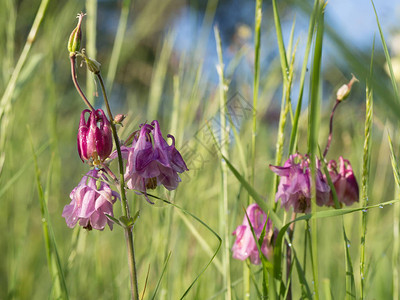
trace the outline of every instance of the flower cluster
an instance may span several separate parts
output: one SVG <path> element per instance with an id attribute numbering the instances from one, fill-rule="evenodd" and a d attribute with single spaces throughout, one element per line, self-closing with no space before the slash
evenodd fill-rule
<path id="1" fill-rule="evenodd" d="M 94 110 L 85 109 L 81 114 L 77 139 L 78 151 L 81 160 L 93 164 L 96 168 L 88 172 L 70 194 L 71 203 L 65 207 L 62 215 L 66 220 L 68 227 L 74 227 L 78 221 L 80 226 L 89 229 L 103 230 L 107 222 L 112 230 L 112 223 L 105 215 L 113 215 L 113 205 L 120 196 L 117 192 L 111 190 L 107 176 L 99 170 L 107 170 L 107 174 L 112 171 L 107 167 L 108 162 L 118 157 L 116 151 L 111 154 L 113 144 L 111 125 L 102 109 Z M 140 130 L 134 133 L 131 147 L 121 146 L 122 157 L 127 160 L 126 170 L 124 175 L 127 188 L 136 190 L 144 194 L 150 203 L 146 193 L 146 189 L 153 189 L 161 184 L 170 191 L 176 189 L 180 180 L 178 174 L 188 170 L 186 165 L 181 155 L 175 147 L 175 138 L 171 135 L 166 135 L 173 141 L 170 146 L 163 137 L 158 121 L 154 120 L 151 124 L 142 124 Z M 85 119 L 88 113 L 90 118 Z"/>
<path id="2" fill-rule="evenodd" d="M 297 154 L 289 156 L 283 167 L 270 165 L 270 169 L 275 173 L 280 176 L 280 181 L 276 195 L 275 201 L 281 200 L 281 205 L 288 211 L 290 207 L 293 207 L 293 211 L 297 213 L 309 213 L 311 209 L 311 181 L 310 158 L 306 155 L 304 156 Z M 336 161 L 331 160 L 328 165 L 329 174 L 336 191 L 339 202 L 347 205 L 351 205 L 359 200 L 358 189 L 358 185 L 353 172 L 350 162 L 340 157 L 339 160 L 340 166 L 338 173 Z M 325 175 L 323 175 L 320 169 L 320 163 L 317 159 L 316 176 L 316 203 L 320 206 L 334 206 L 332 193 Z"/>
<path id="3" fill-rule="evenodd" d="M 94 169 L 88 172 L 81 180 L 77 187 L 74 188 L 70 194 L 71 201 L 70 204 L 65 206 L 62 215 L 65 219 L 67 224 L 70 228 L 73 228 L 79 220 L 79 225 L 89 230 L 93 228 L 102 231 L 107 223 L 112 230 L 113 223 L 106 217 L 106 214 L 113 216 L 113 205 L 119 197 L 119 194 L 111 189 L 108 183 L 107 177 L 101 171 Z"/>
<path id="4" fill-rule="evenodd" d="M 175 147 L 175 138 L 171 135 L 167 135 L 172 141 L 171 145 L 168 144 L 162 135 L 158 121 L 154 120 L 151 124 L 142 124 L 140 130 L 135 134 L 131 147 L 123 150 L 127 152 L 127 163 L 125 175 L 126 184 L 129 189 L 134 189 L 141 192 L 146 195 L 146 189 L 153 189 L 161 184 L 168 190 L 173 190 L 177 188 L 178 184 L 181 180 L 178 174 L 188 170 L 188 169 L 181 155 Z"/>
<path id="5" fill-rule="evenodd" d="M 272 257 L 272 247 L 271 243 L 272 231 L 272 223 L 270 219 L 267 220 L 267 216 L 257 204 L 252 204 L 247 208 L 242 225 L 239 225 L 233 233 L 236 237 L 235 243 L 232 248 L 233 258 L 243 260 L 250 258 L 251 263 L 256 264 L 260 264 L 261 262 L 260 255 L 251 228 L 252 227 L 257 238 L 259 239 L 265 225 L 265 234 L 261 248 L 262 253 L 269 259 Z"/>

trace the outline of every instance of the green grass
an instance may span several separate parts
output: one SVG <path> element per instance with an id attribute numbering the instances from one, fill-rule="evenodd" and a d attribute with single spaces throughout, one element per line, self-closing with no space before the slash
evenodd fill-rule
<path id="1" fill-rule="evenodd" d="M 90 57 L 100 61 L 113 114 L 124 113 L 128 117 L 118 133 L 123 141 L 141 123 L 159 119 L 164 135 L 172 133 L 191 171 L 184 173 L 178 189 L 170 194 L 160 187 L 151 193 L 172 203 L 155 200 L 155 205 L 148 204 L 143 197 L 129 191 L 128 200 L 132 214 L 141 210 L 133 230 L 140 296 L 146 283 L 145 299 L 257 299 L 262 293 L 278 299 L 291 291 L 294 300 L 303 297 L 342 299 L 356 293 L 356 299 L 397 299 L 399 294 L 399 240 L 398 167 L 400 141 L 397 137 L 399 121 L 398 87 L 387 46 L 389 33 L 379 24 L 379 12 L 369 3 L 370 14 L 377 17 L 376 31 L 380 38 L 373 51 L 365 50 L 361 55 L 355 45 L 346 43 L 323 17 L 322 1 L 315 0 L 313 9 L 309 2 L 294 1 L 286 5 L 280 1 L 254 1 L 254 30 L 250 29 L 252 36 L 233 55 L 225 48 L 230 41 L 223 31 L 213 30 L 212 21 L 221 2 L 208 0 L 194 51 L 178 54 L 174 48 L 178 38 L 169 22 L 178 14 L 178 1 L 121 1 L 116 3 L 89 1 L 24 1 L 1 0 L 0 37 L 3 42 L 0 48 L 0 236 L 0 299 L 127 299 L 129 295 L 129 274 L 123 230 L 119 226 L 99 232 L 67 227 L 61 215 L 64 206 L 69 203 L 69 194 L 89 168 L 80 161 L 76 148 L 76 136 L 80 112 L 85 108 L 73 86 L 66 44 L 80 11 L 86 11 L 89 17 L 84 20 L 84 44 Z M 360 204 L 338 209 L 313 207 L 313 215 L 296 215 L 292 240 L 286 232 L 292 219 L 273 199 L 279 179 L 268 169 L 268 164 L 281 164 L 294 152 L 318 154 L 328 135 L 329 115 L 337 88 L 350 80 L 352 71 L 360 81 L 335 114 L 333 140 L 327 159 L 337 158 L 341 155 L 350 160 L 360 187 Z M 268 212 L 279 232 L 273 260 L 257 267 L 234 259 L 230 250 L 234 241 L 231 234 L 244 218 L 243 207 L 255 202 Z M 228 132 L 229 144 L 215 145 L 220 136 L 205 140 L 208 127 L 213 118 L 223 127 L 232 128 L 234 120 L 227 116 L 225 103 L 238 91 L 254 109 L 244 117 L 241 127 Z M 327 70 L 323 59 L 326 39 L 330 39 L 339 56 L 350 68 L 345 70 Z M 93 76 L 78 66 L 78 79 L 89 98 L 95 89 Z M 299 16 L 294 23 L 293 8 L 306 12 L 310 26 L 303 32 L 298 31 Z M 99 17 L 114 18 L 115 33 L 100 32 Z M 239 69 L 242 62 L 251 64 L 251 75 L 248 79 Z M 216 52 L 211 70 L 208 61 L 208 45 Z M 118 202 L 113 211 L 118 218 L 122 207 Z M 291 243 L 291 262 L 287 264 L 288 243 Z M 103 102 L 100 94 L 94 104 L 99 108 Z M 389 75 L 382 69 L 386 61 L 389 67 Z M 309 99 L 309 108 L 301 107 Z M 386 140 L 388 131 L 394 140 Z"/>

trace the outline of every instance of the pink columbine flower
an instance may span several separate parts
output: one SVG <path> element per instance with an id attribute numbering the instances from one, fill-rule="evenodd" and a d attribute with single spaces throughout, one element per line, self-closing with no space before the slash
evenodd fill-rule
<path id="1" fill-rule="evenodd" d="M 285 207 L 287 212 L 292 205 L 294 212 L 299 213 L 309 213 L 311 209 L 311 192 L 310 188 L 311 178 L 311 171 L 309 165 L 309 160 L 308 156 L 302 156 L 298 154 L 290 156 L 288 160 L 285 163 L 283 167 L 270 165 L 270 169 L 280 176 L 280 181 L 276 195 L 275 201 L 281 200 L 281 205 Z M 322 206 L 326 204 L 329 200 L 330 194 L 330 188 L 323 176 L 319 168 L 319 161 L 316 170 L 316 183 L 317 197 L 316 201 L 317 205 Z M 295 160 L 299 161 L 297 164 Z"/>
<path id="2" fill-rule="evenodd" d="M 118 193 L 111 190 L 110 186 L 106 183 L 108 178 L 98 170 L 94 169 L 88 172 L 81 180 L 77 187 L 74 188 L 70 194 L 71 201 L 70 204 L 65 206 L 62 215 L 65 219 L 68 227 L 73 228 L 79 220 L 79 225 L 90 230 L 93 228 L 102 231 L 107 223 L 112 231 L 113 223 L 106 217 L 106 214 L 113 216 L 113 203 L 115 203 L 117 198 L 120 198 Z"/>
<path id="3" fill-rule="evenodd" d="M 338 201 L 348 206 L 352 205 L 355 202 L 359 202 L 359 189 L 356 178 L 355 178 L 352 167 L 349 161 L 340 156 L 339 159 L 339 169 L 335 160 L 331 160 L 328 164 L 328 168 L 330 176 L 334 185 L 337 195 Z M 331 194 L 329 202 L 328 201 L 327 205 L 334 206 L 334 202 Z"/>
<path id="4" fill-rule="evenodd" d="M 112 142 L 112 133 L 110 123 L 105 115 L 103 110 L 100 109 L 93 111 L 86 109 L 81 112 L 79 128 L 77 137 L 78 151 L 80 157 L 82 161 L 88 160 L 93 161 L 95 165 L 99 164 L 99 160 L 103 161 L 109 156 L 112 150 L 113 143 Z M 86 122 L 86 113 L 90 113 L 89 119 Z"/>
<path id="5" fill-rule="evenodd" d="M 172 139 L 172 143 L 170 146 L 162 136 L 158 121 L 154 120 L 151 124 L 142 124 L 140 130 L 134 138 L 131 148 L 128 148 L 128 154 L 125 178 L 128 188 L 137 190 L 146 194 L 146 189 L 152 189 L 161 184 L 169 190 L 173 190 L 177 188 L 178 184 L 181 180 L 177 173 L 181 173 L 188 170 L 187 166 L 179 152 L 175 147 L 175 138 L 171 135 L 166 136 Z"/>
<path id="6" fill-rule="evenodd" d="M 256 265 L 261 263 L 260 255 L 258 251 L 257 245 L 247 218 L 248 217 L 257 239 L 259 239 L 266 221 L 267 222 L 266 229 L 266 233 L 261 248 L 262 253 L 270 260 L 272 256 L 271 235 L 272 237 L 272 223 L 270 219 L 267 220 L 267 216 L 257 204 L 251 204 L 246 211 L 247 217 L 245 214 L 242 225 L 239 225 L 233 233 L 237 237 L 232 248 L 233 258 L 243 260 L 250 258 L 251 263 L 256 264 Z"/>

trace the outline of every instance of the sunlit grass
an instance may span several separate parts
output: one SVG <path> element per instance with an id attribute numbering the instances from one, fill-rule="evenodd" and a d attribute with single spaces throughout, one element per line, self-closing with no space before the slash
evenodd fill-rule
<path id="1" fill-rule="evenodd" d="M 285 19 L 289 27 L 280 27 L 282 13 L 292 11 L 279 2 L 263 3 L 261 28 L 260 6 L 256 11 L 254 39 L 247 40 L 232 56 L 229 38 L 220 30 L 221 46 L 215 39 L 211 21 L 219 4 L 209 0 L 205 17 L 193 51 L 180 52 L 175 48 L 178 36 L 170 20 L 179 13 L 173 1 L 122 1 L 120 6 L 105 2 L 87 1 L 91 8 L 84 8 L 84 2 L 19 1 L 3 0 L 0 24 L 1 47 L 0 102 L 0 250 L 0 299 L 45 299 L 68 294 L 70 299 L 126 299 L 129 295 L 129 276 L 123 230 L 119 227 L 101 232 L 68 228 L 61 216 L 62 209 L 69 201 L 69 195 L 87 169 L 76 152 L 76 136 L 79 114 L 84 107 L 71 81 L 66 43 L 78 12 L 97 10 L 97 27 L 92 24 L 84 34 L 88 53 L 97 49 L 96 59 L 101 62 L 114 114 L 128 114 L 125 125 L 120 131 L 123 140 L 141 123 L 159 119 L 165 134 L 172 133 L 190 171 L 183 175 L 178 189 L 172 194 L 158 188 L 154 194 L 170 201 L 199 218 L 223 239 L 221 249 L 187 294 L 186 299 L 242 299 L 248 290 L 252 299 L 263 293 L 261 267 L 232 259 L 230 251 L 233 241 L 231 234 L 243 219 L 243 208 L 257 201 L 279 229 L 291 219 L 273 200 L 278 178 L 268 169 L 268 164 L 280 164 L 295 151 L 317 153 L 325 146 L 330 111 L 337 88 L 349 80 L 353 71 L 360 81 L 336 113 L 332 146 L 328 155 L 329 159 L 343 155 L 351 161 L 362 192 L 359 205 L 352 205 L 351 210 L 316 207 L 317 219 L 310 219 L 311 234 L 307 233 L 306 222 L 299 220 L 294 227 L 291 284 L 293 299 L 312 294 L 321 298 L 343 299 L 353 283 L 346 284 L 346 258 L 351 259 L 356 298 L 377 299 L 395 299 L 398 292 L 399 204 L 390 203 L 379 209 L 379 204 L 393 200 L 395 179 L 397 173 L 399 109 L 397 86 L 393 73 L 388 76 L 383 73 L 383 61 L 387 60 L 390 68 L 390 50 L 376 46 L 370 80 L 370 54 L 361 56 L 353 45 L 345 44 L 328 22 L 322 29 L 322 2 L 315 1 L 315 8 L 299 2 L 291 5 L 307 12 L 310 26 L 301 33 L 284 29 L 299 26 L 297 21 Z M 157 201 L 151 206 L 140 196 L 129 192 L 128 197 L 132 212 L 141 211 L 134 229 L 135 247 L 139 278 L 139 291 L 143 290 L 148 270 L 149 274 L 144 299 L 169 299 L 179 299 L 207 265 L 220 244 L 215 235 L 195 219 L 169 204 Z M 230 127 L 234 122 L 223 114 L 224 105 L 237 91 L 254 110 L 244 116 L 241 125 L 229 134 L 229 143 L 220 151 L 211 138 L 201 143 L 208 125 L 215 121 Z M 334 86 L 327 86 L 324 76 L 329 72 L 317 56 L 326 47 L 325 38 L 333 41 L 348 68 L 328 77 Z M 279 260 L 282 282 L 287 289 L 285 264 L 282 259 L 286 254 L 286 237 L 282 233 L 281 256 L 275 258 L 269 274 L 269 296 L 285 293 L 274 274 Z M 78 78 L 89 96 L 95 89 L 93 76 L 86 77 L 85 68 L 78 68 Z M 250 65 L 250 77 L 241 69 L 243 61 Z M 387 34 L 377 25 L 383 45 Z M 216 61 L 209 62 L 208 42 Z M 347 231 L 348 247 L 344 247 L 343 228 Z M 386 140 L 388 128 L 393 139 L 393 146 Z M 358 243 L 366 230 L 365 246 Z M 377 206 L 364 212 L 360 211 L 367 205 Z M 101 96 L 93 102 L 100 107 L 102 102 Z M 311 106 L 302 109 L 310 96 Z M 120 208 L 117 202 L 114 212 L 119 215 Z M 375 100 L 373 116 L 371 90 Z M 262 56 L 273 52 L 268 61 Z"/>

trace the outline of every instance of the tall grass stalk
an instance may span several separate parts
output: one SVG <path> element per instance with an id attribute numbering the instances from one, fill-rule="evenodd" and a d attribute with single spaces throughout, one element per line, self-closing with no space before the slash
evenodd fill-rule
<path id="1" fill-rule="evenodd" d="M 225 159 L 221 157 L 220 159 L 221 177 L 220 211 L 220 229 L 223 234 L 223 254 L 224 276 L 227 291 L 224 298 L 228 300 L 232 298 L 230 268 L 230 240 L 229 242 L 230 235 L 229 231 L 228 196 L 228 178 L 227 167 Z M 226 96 L 227 86 L 225 82 L 224 71 L 224 67 L 221 41 L 218 27 L 214 27 L 214 30 L 217 48 L 218 60 L 217 71 L 219 79 L 219 104 L 220 116 L 219 114 L 220 122 L 220 147 L 222 156 L 228 158 L 229 129 L 227 126 L 226 113 Z"/>
<path id="2" fill-rule="evenodd" d="M 314 7 L 311 14 L 308 31 L 307 41 L 303 61 L 300 78 L 299 95 L 297 100 L 297 104 L 293 122 L 291 134 L 290 139 L 289 150 L 289 154 L 293 154 L 296 151 L 297 139 L 298 123 L 302 106 L 303 94 L 304 89 L 305 77 L 307 71 L 308 59 L 311 47 L 315 26 L 316 15 L 317 15 L 319 4 L 319 0 L 314 0 Z"/>
<path id="3" fill-rule="evenodd" d="M 42 0 L 39 7 L 25 43 L 24 47 L 22 51 L 15 67 L 8 82 L 5 90 L 0 101 L 0 175 L 2 171 L 5 158 L 5 146 L 7 137 L 9 120 L 9 114 L 11 110 L 11 106 L 13 98 L 13 94 L 19 77 L 22 69 L 27 59 L 32 46 L 37 37 L 38 31 L 48 6 L 49 0 Z"/>
<path id="4" fill-rule="evenodd" d="M 169 32 L 164 41 L 161 49 L 159 58 L 154 68 L 152 78 L 152 83 L 150 88 L 149 97 L 149 102 L 147 108 L 147 116 L 149 119 L 153 119 L 157 118 L 159 111 L 162 95 L 162 93 L 165 82 L 168 65 L 172 52 L 175 36 L 174 32 Z"/>
<path id="5" fill-rule="evenodd" d="M 318 145 L 318 133 L 320 109 L 320 75 L 321 63 L 322 47 L 324 28 L 324 16 L 325 2 L 320 1 L 318 10 L 315 46 L 311 78 L 310 82 L 311 88 L 311 92 L 309 106 L 309 117 L 308 140 L 308 145 L 311 163 L 311 208 L 312 214 L 316 214 L 316 157 Z M 315 298 L 319 299 L 318 261 L 317 240 L 317 223 L 316 219 L 311 219 L 311 250 L 312 270 L 314 285 Z"/>
<path id="6" fill-rule="evenodd" d="M 253 92 L 253 102 L 252 125 L 252 130 L 251 165 L 251 178 L 250 182 L 254 185 L 255 167 L 255 158 L 256 146 L 257 124 L 257 108 L 259 88 L 260 68 L 260 58 L 261 36 L 262 8 L 262 0 L 256 0 L 255 13 L 254 41 L 254 69 Z"/>
<path id="7" fill-rule="evenodd" d="M 393 268 L 393 299 L 399 299 L 397 298 L 394 297 L 399 295 L 399 285 L 398 281 L 399 275 L 398 265 L 399 259 L 399 220 L 400 210 L 398 204 L 397 207 L 394 211 L 393 233 L 394 241 L 393 252 L 392 256 Z M 395 154 L 390 136 L 388 132 L 388 140 L 390 149 L 391 157 L 391 163 L 394 177 L 397 188 L 396 191 L 397 195 L 400 188 L 400 171 Z"/>
<path id="8" fill-rule="evenodd" d="M 204 56 L 207 49 L 210 34 L 212 30 L 212 26 L 217 8 L 219 0 L 208 0 L 206 8 L 199 35 L 199 39 L 197 41 L 194 57 L 196 59 L 202 59 Z"/>
<path id="9" fill-rule="evenodd" d="M 278 44 L 280 58 L 282 78 L 283 79 L 282 90 L 281 106 L 276 146 L 275 165 L 280 165 L 282 160 L 283 150 L 284 136 L 284 132 L 286 121 L 287 114 L 291 105 L 290 102 L 290 94 L 291 78 L 293 78 L 293 69 L 292 71 L 292 75 L 289 69 L 288 61 L 284 43 L 279 13 L 276 2 L 276 0 L 272 1 L 273 8 L 274 20 Z M 271 199 L 274 199 L 278 184 L 278 176 L 274 173 L 273 179 L 273 183 L 271 193 Z M 292 41 L 294 29 L 294 24 L 292 27 L 291 39 L 289 44 L 291 45 L 294 42 Z M 277 209 L 277 204 L 278 203 L 274 202 L 274 211 L 278 210 Z M 292 63 L 293 65 L 294 56 Z"/>
<path id="10" fill-rule="evenodd" d="M 15 56 L 15 34 L 17 14 L 16 5 L 15 1 L 6 0 L 3 8 L 7 15 L 6 26 L 6 51 L 5 56 L 3 59 L 3 69 L 10 70 L 12 69 Z"/>
<path id="11" fill-rule="evenodd" d="M 365 123 L 364 146 L 362 171 L 361 190 L 361 206 L 368 206 L 368 187 L 370 170 L 369 163 L 370 165 L 371 149 L 371 136 L 373 116 L 373 94 L 371 85 L 371 81 L 373 61 L 374 49 L 374 44 L 373 47 L 371 57 L 370 72 L 369 77 L 367 81 L 366 92 L 366 118 Z M 360 253 L 360 293 L 361 299 L 365 299 L 365 280 L 366 276 L 365 259 L 365 247 L 366 243 L 367 221 L 367 212 L 363 211 L 361 218 L 361 230 Z"/>
<path id="12" fill-rule="evenodd" d="M 400 103 L 400 96 L 398 90 L 397 84 L 392 65 L 391 60 L 388 49 L 382 30 L 378 16 L 373 0 L 371 0 L 371 4 L 372 4 L 376 19 L 381 39 L 382 45 L 384 49 L 385 58 L 388 65 L 390 76 L 391 81 L 396 100 Z"/>
<path id="13" fill-rule="evenodd" d="M 255 11 L 254 38 L 254 68 L 253 91 L 253 100 L 252 123 L 251 156 L 251 176 L 250 181 L 254 186 L 255 178 L 255 165 L 256 147 L 257 125 L 257 119 L 258 97 L 259 91 L 260 69 L 260 60 L 261 38 L 262 9 L 262 0 L 255 0 Z M 250 299 L 250 270 L 249 266 L 245 263 L 243 263 L 243 299 L 247 300 Z"/>
<path id="14" fill-rule="evenodd" d="M 393 299 L 399 299 L 399 267 L 400 241 L 399 233 L 400 219 L 400 207 L 398 204 L 393 211 L 393 235 L 394 241 L 392 258 L 393 268 Z M 390 77 L 393 89 L 397 103 L 400 103 L 400 97 L 397 83 L 396 78 L 394 74 L 393 68 L 390 56 L 384 36 L 382 30 L 379 20 L 377 12 L 373 1 L 371 0 L 377 23 L 381 39 L 388 68 L 389 68 Z M 394 155 L 393 147 L 389 136 L 389 138 L 392 161 L 393 170 L 395 175 L 395 179 L 397 186 L 397 191 L 400 191 L 400 180 L 398 170 L 399 171 Z M 370 76 L 372 81 L 372 58 L 371 61 L 371 67 Z M 371 93 L 371 102 L 372 100 L 372 91 Z"/>
<path id="15" fill-rule="evenodd" d="M 32 138 L 30 133 L 30 139 L 34 163 L 35 167 L 36 181 L 41 211 L 41 217 L 43 234 L 45 243 L 47 263 L 52 280 L 53 297 L 60 299 L 69 299 L 63 271 L 60 260 L 51 223 L 49 219 L 48 206 L 48 190 L 50 187 L 50 182 L 52 166 L 52 160 L 50 160 L 46 191 L 44 191 L 41 183 L 40 172 L 35 151 L 34 151 Z"/>
<path id="16" fill-rule="evenodd" d="M 96 28 L 97 20 L 97 0 L 86 0 L 86 8 L 87 18 L 86 25 L 87 23 L 86 32 L 86 51 L 91 58 L 96 60 L 97 54 L 96 39 L 97 41 L 97 32 Z M 88 101 L 93 105 L 95 104 L 95 94 L 97 97 L 97 90 L 95 78 L 92 72 L 87 72 L 86 81 L 86 93 Z"/>
<path id="17" fill-rule="evenodd" d="M 111 55 L 110 61 L 108 66 L 108 70 L 106 80 L 106 87 L 110 94 L 111 94 L 116 73 L 121 52 L 127 25 L 129 13 L 131 2 L 131 0 L 122 0 L 122 7 L 117 30 Z"/>
<path id="18" fill-rule="evenodd" d="M 400 205 L 396 205 L 393 210 L 393 251 L 392 255 L 393 277 L 393 300 L 399 299 L 399 272 L 400 240 Z M 398 198 L 400 195 L 400 182 L 396 182 L 398 187 L 397 186 L 396 192 Z"/>

